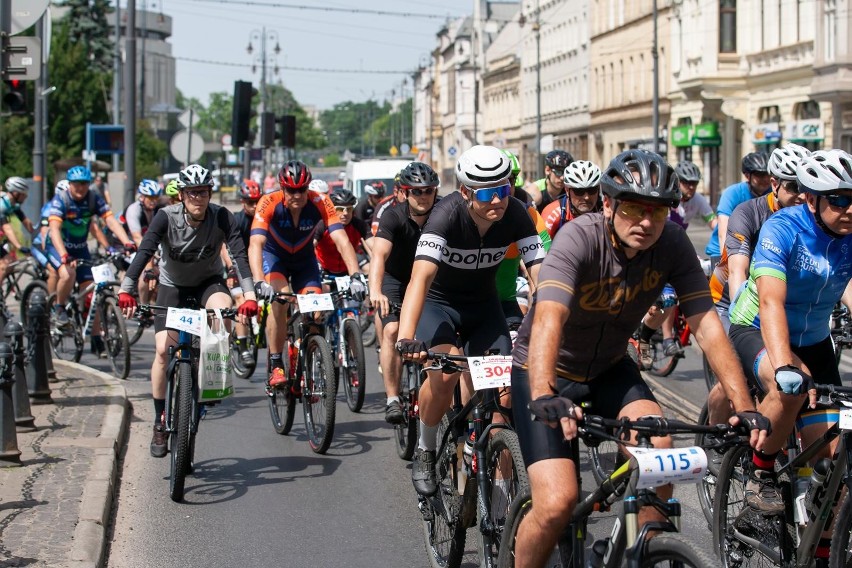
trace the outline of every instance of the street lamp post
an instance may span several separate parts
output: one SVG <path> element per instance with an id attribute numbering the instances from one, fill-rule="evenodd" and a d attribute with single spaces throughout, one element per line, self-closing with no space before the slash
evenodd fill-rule
<path id="1" fill-rule="evenodd" d="M 273 66 L 275 74 L 278 75 L 278 67 L 274 57 L 270 58 L 267 57 L 267 41 L 275 41 L 274 54 L 276 57 L 281 51 L 278 33 L 274 30 L 267 31 L 265 26 L 260 30 L 252 30 L 249 43 L 247 47 L 247 52 L 250 56 L 254 50 L 252 43 L 254 41 L 259 41 L 261 49 L 252 66 L 252 73 L 256 71 L 258 59 L 259 59 L 261 68 L 261 77 L 260 86 L 261 104 L 257 115 L 262 117 L 262 113 L 266 111 L 268 107 L 267 79 L 267 62 Z M 267 149 L 262 149 L 262 171 L 265 176 L 267 164 Z"/>
<path id="2" fill-rule="evenodd" d="M 658 57 L 658 23 L 657 0 L 653 0 L 652 7 L 653 34 L 652 49 L 653 77 L 652 112 L 652 123 L 653 151 L 659 154 L 659 84 Z"/>
<path id="3" fill-rule="evenodd" d="M 541 26 L 540 17 L 539 0 L 536 0 L 535 7 L 535 19 L 531 26 L 535 34 L 536 52 L 536 63 L 535 67 L 536 79 L 536 123 L 535 146 L 533 150 L 535 158 L 535 163 L 534 172 L 537 179 L 541 177 L 540 165 L 541 141 L 541 65 L 540 32 Z M 522 13 L 519 20 L 519 26 L 523 27 L 527 20 Z"/>

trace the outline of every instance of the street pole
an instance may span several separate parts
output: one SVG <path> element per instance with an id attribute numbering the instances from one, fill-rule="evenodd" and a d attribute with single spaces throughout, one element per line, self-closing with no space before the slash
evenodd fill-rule
<path id="1" fill-rule="evenodd" d="M 653 151 L 659 154 L 659 81 L 658 58 L 658 23 L 657 0 L 653 0 L 652 7 L 653 34 L 652 47 L 653 79 L 652 112 L 652 123 Z"/>
<path id="2" fill-rule="evenodd" d="M 257 116 L 264 116 L 261 114 L 267 110 L 267 105 L 266 66 L 267 68 L 266 53 L 266 29 L 264 25 L 261 34 L 261 56 L 262 60 L 261 73 L 261 108 Z M 265 179 L 267 168 L 267 149 L 263 146 L 261 149 L 261 174 Z"/>
<path id="3" fill-rule="evenodd" d="M 535 158 L 535 167 L 536 179 L 542 178 L 541 165 L 541 78 L 540 33 L 540 19 L 539 2 L 536 0 L 536 16 L 533 28 L 535 32 L 536 44 L 536 135 L 534 152 Z"/>
<path id="4" fill-rule="evenodd" d="M 45 73 L 46 69 L 44 53 L 42 50 L 42 56 L 38 63 L 41 69 L 41 73 L 35 83 L 34 114 L 34 120 L 33 171 L 33 178 L 37 186 L 35 198 L 37 208 L 40 212 L 42 206 L 45 186 L 44 180 L 45 170 L 45 163 L 44 159 L 45 151 L 44 122 L 45 122 L 43 102 L 45 98 L 46 80 Z M 43 51 L 45 48 L 45 40 L 47 25 L 48 12 L 46 11 L 39 20 L 36 26 L 36 36 L 40 41 Z"/>
<path id="5" fill-rule="evenodd" d="M 120 110 L 121 102 L 121 85 L 122 81 L 121 70 L 121 40 L 120 4 L 117 0 L 115 8 L 115 27 L 114 32 L 115 46 L 113 60 L 113 95 L 112 124 L 121 124 Z M 112 167 L 113 171 L 119 171 L 119 162 L 120 158 L 119 154 L 115 153 L 112 156 Z"/>
<path id="6" fill-rule="evenodd" d="M 147 0 L 143 0 L 143 19 L 142 42 L 142 47 L 140 55 L 141 60 L 140 63 L 140 85 L 139 90 L 140 94 L 139 107 L 139 118 L 144 120 L 145 116 L 146 80 L 146 44 L 148 20 Z"/>
<path id="7" fill-rule="evenodd" d="M 127 18 L 125 44 L 126 63 L 125 68 L 125 102 L 124 127 L 125 165 L 125 203 L 133 203 L 134 186 L 136 175 L 136 145 L 135 141 L 136 133 L 136 31 L 135 21 L 136 17 L 135 0 L 127 0 Z"/>
<path id="8" fill-rule="evenodd" d="M 0 1 L 0 53 L 5 53 L 8 46 L 8 40 L 11 28 L 11 2 L 5 1 Z M 2 62 L 2 57 L 0 57 L 0 69 L 5 79 L 6 73 L 5 65 Z M 2 148 L 2 140 L 0 140 L 0 148 Z"/>

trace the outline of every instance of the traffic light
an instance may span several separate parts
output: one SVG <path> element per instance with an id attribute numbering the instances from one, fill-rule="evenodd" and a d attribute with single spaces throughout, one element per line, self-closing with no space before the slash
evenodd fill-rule
<path id="1" fill-rule="evenodd" d="M 289 148 L 295 148 L 296 142 L 296 117 L 293 115 L 283 115 L 277 119 L 279 126 L 279 131 L 276 137 L 281 140 L 282 147 Z"/>
<path id="2" fill-rule="evenodd" d="M 17 79 L 13 80 L 8 80 L 4 81 L 6 86 L 5 92 L 3 96 L 3 104 L 10 113 L 15 114 L 25 114 L 27 111 L 26 82 Z"/>
<path id="3" fill-rule="evenodd" d="M 252 107 L 252 98 L 258 92 L 252 86 L 251 82 L 239 81 L 235 81 L 234 86 L 234 90 L 232 120 L 232 145 L 236 147 L 242 147 L 249 139 L 249 135 L 250 119 L 257 114 Z"/>
<path id="4" fill-rule="evenodd" d="M 276 120 L 273 112 L 263 112 L 261 114 L 260 143 L 261 147 L 268 148 L 274 146 L 275 137 L 275 124 Z"/>

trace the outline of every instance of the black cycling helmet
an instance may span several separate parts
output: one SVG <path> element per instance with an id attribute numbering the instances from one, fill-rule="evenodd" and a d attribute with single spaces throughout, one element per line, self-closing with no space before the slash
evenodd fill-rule
<path id="1" fill-rule="evenodd" d="M 700 171 L 696 164 L 687 160 L 687 161 L 679 161 L 674 170 L 681 182 L 692 182 L 697 183 L 701 177 Z"/>
<path id="2" fill-rule="evenodd" d="M 335 206 L 354 206 L 356 203 L 356 198 L 352 192 L 348 190 L 341 189 L 333 192 L 330 196 L 331 200 Z"/>
<path id="3" fill-rule="evenodd" d="M 278 181 L 281 189 L 289 189 L 293 190 L 302 189 L 307 189 L 312 179 L 312 175 L 308 166 L 303 162 L 296 160 L 291 160 L 284 165 L 278 172 Z"/>
<path id="4" fill-rule="evenodd" d="M 674 207 L 680 203 L 681 195 L 674 170 L 659 154 L 638 149 L 632 149 L 621 153 L 612 160 L 603 173 L 601 180 L 601 186 L 604 193 L 616 200 L 638 199 L 667 205 Z M 638 180 L 633 176 L 638 173 Z"/>
<path id="5" fill-rule="evenodd" d="M 745 174 L 761 173 L 765 174 L 768 173 L 768 155 L 762 152 L 752 152 L 744 156 L 742 160 L 742 173 Z"/>
<path id="6" fill-rule="evenodd" d="M 546 154 L 545 159 L 545 165 L 553 169 L 557 169 L 562 170 L 575 160 L 572 155 L 566 151 L 562 150 L 554 150 Z"/>
<path id="7" fill-rule="evenodd" d="M 402 189 L 436 187 L 441 183 L 437 174 L 429 165 L 424 163 L 415 161 L 410 163 L 399 172 L 398 186 Z"/>

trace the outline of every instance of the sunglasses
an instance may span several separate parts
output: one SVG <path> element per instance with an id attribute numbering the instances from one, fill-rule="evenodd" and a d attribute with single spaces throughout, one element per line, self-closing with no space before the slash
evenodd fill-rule
<path id="1" fill-rule="evenodd" d="M 501 200 L 511 196 L 511 187 L 508 183 L 497 187 L 476 189 L 468 188 L 473 194 L 475 199 L 480 202 L 489 203 L 493 200 L 496 195 Z"/>
<path id="2" fill-rule="evenodd" d="M 824 197 L 830 206 L 843 209 L 847 209 L 852 203 L 852 195 L 828 195 Z"/>
<path id="3" fill-rule="evenodd" d="M 558 176 L 558 177 L 562 177 L 564 174 L 564 168 L 551 167 L 551 173 Z"/>
<path id="4" fill-rule="evenodd" d="M 594 187 L 586 188 L 570 188 L 571 192 L 578 196 L 583 196 L 599 194 L 600 189 L 598 185 Z"/>
<path id="5" fill-rule="evenodd" d="M 205 199 L 205 198 L 209 199 L 211 195 L 211 192 L 208 188 L 204 190 L 184 190 L 184 192 L 189 198 L 194 199 Z"/>
<path id="6" fill-rule="evenodd" d="M 434 187 L 430 187 L 419 189 L 421 188 L 411 188 L 401 187 L 404 191 L 408 192 L 416 197 L 422 196 L 424 195 L 429 196 L 435 193 L 438 190 Z"/>
<path id="7" fill-rule="evenodd" d="M 309 190 L 306 186 L 301 188 L 284 188 L 284 190 L 287 194 L 294 195 L 300 195 L 305 193 Z"/>
<path id="8" fill-rule="evenodd" d="M 351 213 L 355 210 L 353 206 L 335 206 L 335 210 L 340 213 Z"/>
<path id="9" fill-rule="evenodd" d="M 781 184 L 781 187 L 786 191 L 795 194 L 801 193 L 800 187 L 798 183 L 794 181 L 788 181 Z"/>
<path id="10" fill-rule="evenodd" d="M 646 205 L 634 202 L 619 202 L 618 211 L 625 217 L 633 219 L 643 219 L 647 214 L 654 221 L 663 221 L 668 217 L 670 208 L 664 205 Z"/>

